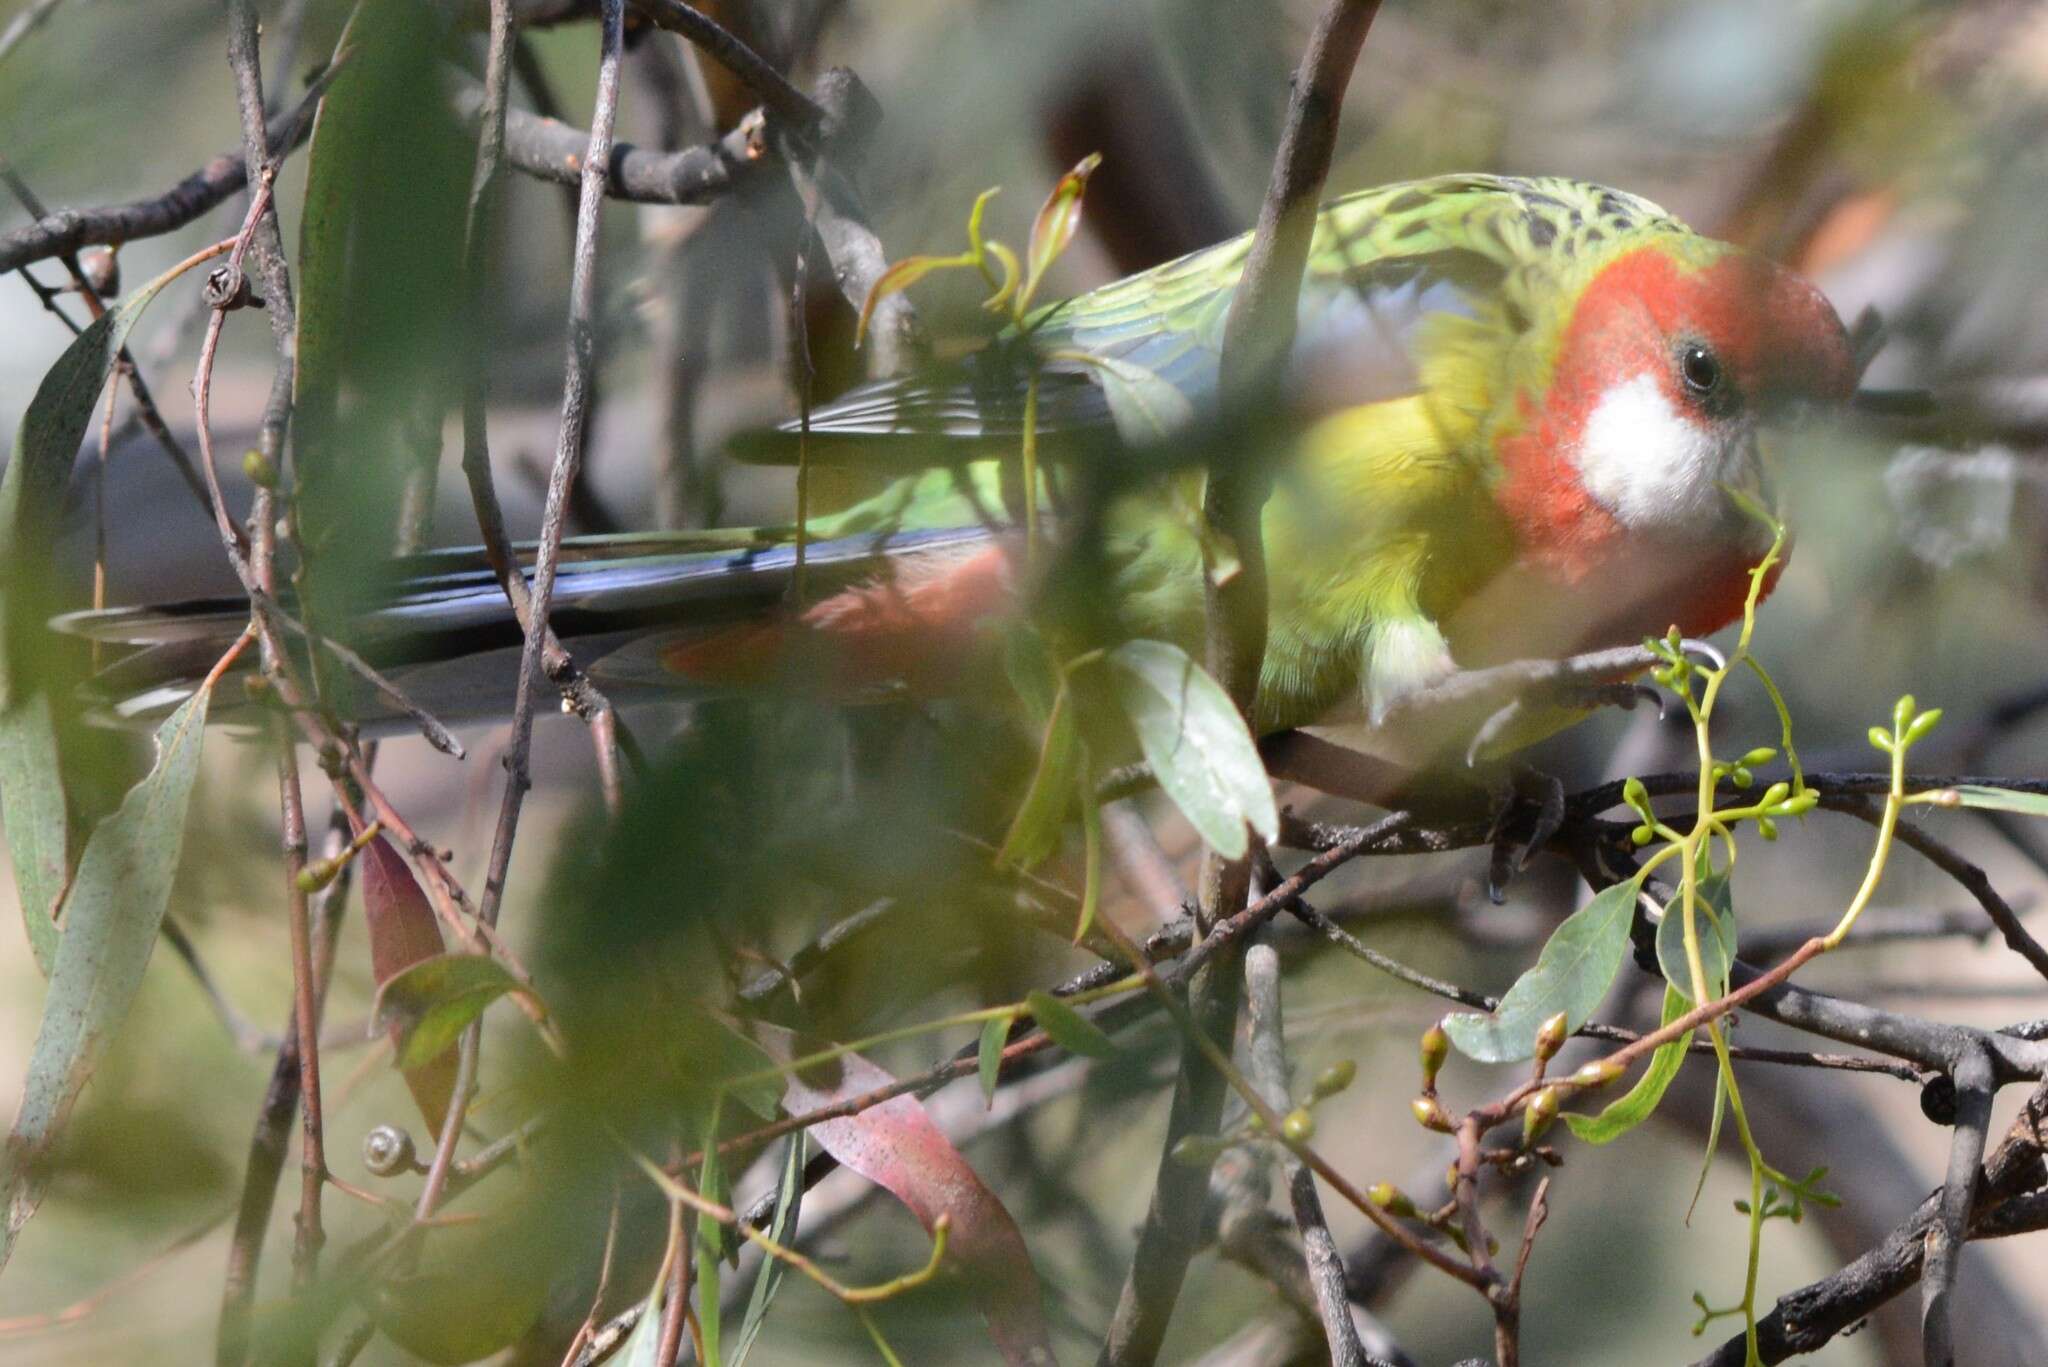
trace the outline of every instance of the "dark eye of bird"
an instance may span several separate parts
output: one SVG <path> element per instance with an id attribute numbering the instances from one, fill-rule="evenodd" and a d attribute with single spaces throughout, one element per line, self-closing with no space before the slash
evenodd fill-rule
<path id="1" fill-rule="evenodd" d="M 1687 343 L 1680 352 L 1680 371 L 1684 383 L 1695 397 L 1704 398 L 1712 394 L 1722 380 L 1722 371 L 1719 361 L 1709 349 L 1699 343 Z"/>

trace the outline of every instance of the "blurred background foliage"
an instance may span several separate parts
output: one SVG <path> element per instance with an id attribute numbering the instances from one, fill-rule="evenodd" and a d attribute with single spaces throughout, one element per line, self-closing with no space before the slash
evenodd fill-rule
<path id="1" fill-rule="evenodd" d="M 1799 548 L 1759 632 L 1812 766 L 1870 768 L 1863 732 L 1907 688 L 1954 719 L 1940 767 L 2039 775 L 2042 729 L 2030 721 L 1962 749 L 1971 721 L 2048 676 L 2042 449 L 2048 441 L 2048 7 L 2026 2 L 1388 0 L 1346 106 L 1332 192 L 1448 170 L 1556 173 L 1622 186 L 1813 273 L 1847 319 L 1874 305 L 1893 329 L 1870 382 L 1940 389 L 1954 420 L 1919 435 L 1845 419 L 1801 433 L 1784 459 Z M 475 1126 L 496 1137 L 544 1109 L 576 1117 L 455 1208 L 497 1211 L 500 1306 L 443 1318 L 516 1324 L 507 1362 L 554 1361 L 590 1302 L 614 1181 L 626 1191 L 608 1312 L 645 1294 L 666 1225 L 659 1197 L 615 1164 L 608 1129 L 667 1159 L 701 1140 L 706 1059 L 690 1024 L 856 911 L 888 916 L 755 1009 L 823 1039 L 846 1039 L 1019 997 L 1089 962 L 1030 923 L 1060 897 L 997 881 L 957 831 L 998 839 L 1031 763 L 1032 741 L 970 706 L 851 708 L 745 701 L 629 711 L 654 769 L 608 826 L 579 724 L 545 721 L 504 919 L 578 1050 L 573 1071 L 548 1064 L 515 1011 L 492 1012 Z M 890 255 L 954 250 L 967 203 L 996 183 L 991 231 L 1021 243 L 1043 188 L 1085 151 L 1103 151 L 1083 231 L 1041 297 L 1084 288 L 1250 226 L 1266 180 L 1289 74 L 1315 6 L 1290 0 L 812 0 L 717 7 L 801 82 L 834 63 L 854 67 L 887 113 L 863 160 L 862 185 Z M 209 746 L 171 911 L 246 1026 L 241 1048 L 184 964 L 159 952 L 128 1024 L 78 1109 L 50 1198 L 0 1287 L 0 1362 L 209 1361 L 227 1235 L 213 1227 L 67 1328 L 16 1335 L 7 1324 L 87 1296 L 231 1207 L 290 984 L 266 753 L 223 736 Z M 300 421 L 330 586 L 373 597 L 400 526 L 447 545 L 476 539 L 450 433 L 455 267 L 472 134 L 446 111 L 446 67 L 475 65 L 479 42 L 393 2 L 366 7 L 355 160 L 314 168 L 348 209 L 345 232 L 308 210 L 307 157 L 293 157 L 277 186 L 287 244 L 327 243 L 320 263 L 293 256 L 305 306 L 330 309 L 342 387 L 329 414 Z M 781 183 L 701 209 L 608 204 L 600 269 L 600 398 L 574 530 L 786 521 L 794 508 L 788 472 L 730 465 L 723 439 L 791 412 L 787 267 L 797 220 Z M 1611 1151 L 1570 1150 L 1527 1294 L 1532 1360 L 1594 1365 L 1689 1359 L 1693 1289 L 1725 1303 L 1740 1275 L 1739 1166 L 1717 1163 L 1687 1227 L 1706 1104 L 1685 1089 L 1656 1126 Z M 53 206 L 148 197 L 239 141 L 217 4 L 68 0 L 0 66 L 0 153 Z M 1088 1359 L 1114 1304 L 1162 1135 L 1174 1041 L 1156 1019 L 1122 1034 L 1117 1057 L 1016 1083 L 1028 1099 L 986 1115 L 963 1080 L 932 1106 L 1026 1233 L 1063 1361 Z M 1831 1161 L 1846 1208 L 1769 1232 L 1763 1302 L 1851 1257 L 1938 1179 L 1945 1140 L 1891 1079 L 1757 1072 L 1752 1115 L 1788 1170 Z M 1362 1082 L 1319 1114 L 1322 1149 L 1354 1178 L 1428 1190 L 1446 1155 L 1406 1119 L 1416 1037 L 1440 1004 L 1283 934 L 1296 1074 L 1355 1058 Z M 514 176 L 489 297 L 493 453 L 516 536 L 533 534 L 559 395 L 573 195 Z M 1538 863 L 1494 909 L 1479 890 L 1484 852 L 1361 861 L 1324 886 L 1323 911 L 1370 910 L 1374 944 L 1435 974 L 1498 992 L 1579 896 L 1565 868 Z M 105 476 L 112 602 L 230 588 L 213 531 L 145 436 L 122 425 Z M 1813 972 L 1816 984 L 1986 1027 L 2041 1013 L 2041 989 L 1994 946 L 1967 939 L 1860 950 Z M 348 917 L 329 1003 L 328 1150 L 338 1176 L 383 1191 L 354 1153 L 373 1125 L 421 1126 L 383 1052 L 360 1044 L 373 986 L 359 918 Z M 478 727 L 459 766 L 412 739 L 387 742 L 379 771 L 414 823 L 480 886 L 503 731 Z M 1746 933 L 1833 916 L 1862 870 L 1862 830 L 1825 816 L 1744 858 L 1737 887 Z M 641 32 L 630 55 L 620 134 L 642 146 L 687 145 L 728 129 L 751 101 L 667 34 Z M 804 1247 L 849 1284 L 918 1266 L 928 1244 L 902 1210 L 843 1173 L 818 1187 Z M 1975 1247 L 1964 1286 L 1963 1361 L 2002 1361 L 2048 1334 L 2048 1274 L 2022 1247 Z M 1166 1358 L 1259 1362 L 1246 1337 L 1293 1313 L 1239 1265 L 1198 1259 Z M 515 102 L 587 124 L 597 44 L 583 5 L 535 3 Z M 1642 712 L 1599 716 L 1533 756 L 1570 786 L 1684 765 L 1690 738 Z M 1422 1364 L 1487 1352 L 1490 1333 L 1469 1292 L 1427 1274 L 1394 1274 L 1373 1308 Z M 995 1361 L 965 1286 L 946 1279 L 878 1308 L 877 1321 L 906 1362 Z M 771 1316 L 755 1362 L 857 1361 L 871 1350 L 857 1321 L 798 1276 Z M 9 429 L 68 336 L 15 279 L 0 285 L 0 413 Z M 230 327 L 213 403 L 223 451 L 246 443 L 269 383 L 267 329 Z M 1948 815 L 1931 819 L 2022 905 L 2043 891 L 2040 839 Z M 166 298 L 135 337 L 136 355 L 179 426 L 200 312 Z M 23 938 L 0 934 L 0 1077 L 22 1075 L 42 994 Z M 291 94 L 336 45 L 348 5 L 266 5 L 266 59 L 293 33 Z M 845 303 L 818 281 L 807 293 L 819 399 L 861 375 Z M 987 336 L 978 281 L 935 276 L 916 300 L 944 353 Z M 132 284 L 240 221 L 238 204 L 120 254 Z M 1822 1351 L 1830 1365 L 1918 1361 L 1910 1311 Z M 104 812 L 146 761 L 135 741 L 100 741 L 75 802 Z M 1964 894 L 1906 856 L 1885 883 L 1883 911 L 1964 907 Z M 56 579 L 81 602 L 92 550 L 91 500 L 82 474 Z M 968 1027 L 871 1051 L 904 1076 L 974 1039 Z M 1737 693 L 1728 752 L 1776 739 L 1763 699 Z M 1139 803 L 1187 878 L 1195 841 L 1161 802 Z M 263 1298 L 285 1291 L 290 1199 L 278 1202 Z M 332 1197 L 330 1248 L 345 1248 L 379 1217 Z M 1105 912 L 1140 934 L 1154 912 L 1113 879 Z M 1633 975 L 1609 1017 L 1654 1014 L 1651 978 Z M 775 1151 L 736 1180 L 741 1204 L 774 1182 Z M 472 1266 L 454 1231 L 429 1241 L 429 1260 Z M 1454 1062 L 1445 1083 L 1460 1095 L 1499 1083 Z M 828 504 L 865 492 L 859 476 L 824 474 Z M 1333 1207 L 1340 1244 L 1358 1247 L 1364 1222 Z M 1074 852 L 1041 872 L 1076 888 Z M 363 1362 L 413 1360 L 380 1337 Z M 1745 1042 L 1787 1042 L 1758 1021 Z"/>

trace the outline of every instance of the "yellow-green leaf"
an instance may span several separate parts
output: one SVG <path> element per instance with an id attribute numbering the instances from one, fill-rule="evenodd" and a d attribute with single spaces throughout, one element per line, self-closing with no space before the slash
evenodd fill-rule
<path id="1" fill-rule="evenodd" d="M 1020 314 L 1026 311 L 1046 271 L 1071 242 L 1079 226 L 1082 200 L 1089 177 L 1101 165 L 1101 153 L 1089 153 L 1058 181 L 1042 205 L 1034 222 L 1027 252 L 1027 264 L 1017 310 Z"/>
<path id="2" fill-rule="evenodd" d="M 1593 1116 L 1569 1113 L 1564 1117 L 1574 1136 L 1587 1143 L 1602 1146 L 1624 1135 L 1650 1117 L 1683 1064 L 1690 1041 L 1690 1034 L 1657 1047 L 1645 1072 L 1632 1089 Z M 1662 1010 L 1662 1024 L 1668 1025 L 1689 1010 L 1689 1001 L 1667 983 Z"/>
<path id="3" fill-rule="evenodd" d="M 1156 640 L 1129 641 L 1108 653 L 1106 661 L 1115 694 L 1139 741 L 1146 760 L 1161 787 L 1209 845 L 1227 858 L 1240 858 L 1248 848 L 1247 825 L 1269 841 L 1277 834 L 1278 814 L 1269 778 L 1243 719 L 1220 685 L 1176 645 Z"/>
<path id="4" fill-rule="evenodd" d="M 888 266 L 876 279 L 863 302 L 857 321 L 855 345 L 860 346 L 875 309 L 887 297 L 901 292 L 936 271 L 961 268 L 974 269 L 978 263 L 973 253 L 950 256 L 918 255 L 904 258 Z"/>
<path id="5" fill-rule="evenodd" d="M 417 1068 L 452 1046 L 465 1028 L 499 997 L 513 993 L 535 1000 L 498 960 L 483 954 L 448 953 L 418 962 L 379 986 L 373 1019 L 377 1028 L 398 1032 L 397 1065 L 402 1069 Z"/>
<path id="6" fill-rule="evenodd" d="M 1034 990 L 1026 997 L 1026 1008 L 1053 1041 L 1071 1053 L 1098 1058 L 1110 1057 L 1115 1051 L 1115 1045 L 1103 1031 L 1066 1003 L 1042 990 Z"/>
<path id="7" fill-rule="evenodd" d="M 1481 1063 L 1515 1063 L 1533 1057 L 1537 1032 L 1546 1020 L 1562 1011 L 1568 1031 L 1577 1031 L 1603 999 L 1623 961 L 1637 888 L 1632 880 L 1607 888 L 1557 926 L 1534 965 L 1512 985 L 1494 1013 L 1458 1012 L 1444 1018 L 1443 1027 L 1461 1052 Z"/>

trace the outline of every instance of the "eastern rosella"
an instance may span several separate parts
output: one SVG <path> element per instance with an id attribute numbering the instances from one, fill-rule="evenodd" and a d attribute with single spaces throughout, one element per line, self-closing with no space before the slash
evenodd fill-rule
<path id="1" fill-rule="evenodd" d="M 1765 537 L 1727 491 L 1763 486 L 1757 423 L 1778 407 L 1846 399 L 1857 370 L 1839 317 L 1815 287 L 1774 264 L 1694 233 L 1655 205 L 1630 194 L 1567 180 L 1462 175 L 1386 186 L 1341 198 L 1323 210 L 1310 257 L 1284 403 L 1299 424 L 1265 512 L 1271 619 L 1256 719 L 1268 731 L 1383 710 L 1454 668 L 1637 641 L 1670 625 L 1703 636 L 1737 616 Z M 1250 243 L 1247 235 L 1054 305 L 955 369 L 863 386 L 811 415 L 811 454 L 923 465 L 868 501 L 810 523 L 805 604 L 788 604 L 795 558 L 790 529 L 575 539 L 565 547 L 552 620 L 563 641 L 614 696 L 657 687 L 728 687 L 801 663 L 841 696 L 871 687 L 956 688 L 996 639 L 988 624 L 1019 608 L 1031 589 L 1013 522 L 1025 374 L 1038 370 L 1034 428 L 1041 444 L 1093 433 L 1168 443 L 1215 420 L 1223 322 Z M 431 711 L 473 718 L 508 706 L 519 630 L 477 552 L 422 556 L 396 598 L 347 633 Z M 1102 524 L 1103 591 L 1115 632 L 1171 640 L 1199 655 L 1202 609 L 1199 468 L 1154 479 L 1147 494 L 1120 496 Z M 140 648 L 105 671 L 100 687 L 129 714 L 157 711 L 186 691 L 247 618 L 243 604 L 222 601 L 72 615 L 66 628 Z M 1050 461 L 1045 503 L 1058 506 L 1059 462 Z"/>

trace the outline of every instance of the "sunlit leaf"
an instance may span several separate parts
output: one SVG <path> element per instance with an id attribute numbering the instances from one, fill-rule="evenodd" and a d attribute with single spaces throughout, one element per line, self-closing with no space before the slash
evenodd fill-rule
<path id="1" fill-rule="evenodd" d="M 1092 367 L 1104 392 L 1113 421 L 1122 440 L 1133 445 L 1152 444 L 1189 429 L 1194 419 L 1193 403 L 1184 392 L 1145 366 L 1119 358 L 1063 349 L 1053 354 L 1059 359 L 1072 359 Z"/>
<path id="2" fill-rule="evenodd" d="M 1118 701 L 1133 727 L 1145 757 L 1160 786 L 1209 845 L 1227 858 L 1241 858 L 1247 847 L 1246 825 L 1270 841 L 1277 834 L 1278 814 L 1270 782 L 1247 727 L 1222 687 L 1177 646 L 1157 640 L 1136 640 L 1112 649 L 1105 659 Z"/>
<path id="3" fill-rule="evenodd" d="M 1089 177 L 1101 165 L 1101 153 L 1089 153 L 1058 181 L 1042 205 L 1034 223 L 1027 250 L 1027 261 L 1021 294 L 1017 306 L 1019 312 L 1027 310 L 1046 271 L 1072 241 L 1080 222 L 1082 200 Z"/>
<path id="4" fill-rule="evenodd" d="M 904 258 L 889 265 L 875 280 L 863 302 L 857 321 L 855 346 L 861 345 L 876 307 L 887 297 L 902 292 L 936 271 L 951 269 L 975 269 L 977 263 L 972 252 L 950 256 L 917 255 Z"/>
<path id="5" fill-rule="evenodd" d="M 464 1029 L 501 996 L 514 993 L 533 998 L 496 959 L 483 954 L 451 953 L 420 961 L 379 985 L 373 1019 L 378 1027 L 398 1031 L 397 1064 L 402 1069 L 417 1068 L 454 1044 Z"/>
<path id="6" fill-rule="evenodd" d="M 1716 997 L 1726 993 L 1730 970 L 1736 954 L 1737 925 L 1727 876 L 1717 874 L 1700 879 L 1697 891 L 1696 930 L 1703 973 L 1708 991 Z M 1681 899 L 1673 897 L 1657 929 L 1656 948 L 1659 964 L 1667 982 L 1692 1004 L 1693 984 L 1684 944 L 1684 913 Z"/>
<path id="7" fill-rule="evenodd" d="M 1026 1008 L 1054 1042 L 1071 1053 L 1098 1058 L 1110 1057 L 1116 1052 L 1114 1042 L 1101 1029 L 1063 1001 L 1042 990 L 1033 990 L 1025 999 Z"/>
<path id="8" fill-rule="evenodd" d="M 1596 1115 L 1567 1114 L 1563 1117 L 1574 1135 L 1588 1144 L 1603 1145 L 1621 1137 L 1651 1117 L 1682 1066 L 1690 1043 L 1690 1034 L 1658 1046 L 1641 1078 L 1626 1094 L 1612 1102 Z M 1689 1010 L 1688 1000 L 1667 984 L 1660 1023 L 1668 1025 Z"/>
<path id="9" fill-rule="evenodd" d="M 43 650 L 43 623 L 49 600 L 44 590 L 75 457 L 126 337 L 146 307 L 175 276 L 166 272 L 82 330 L 44 376 L 22 416 L 0 484 L 0 824 L 4 824 L 28 937 L 39 969 L 48 977 L 54 968 L 58 935 L 50 916 L 64 887 L 68 835 L 55 718 L 35 665 Z"/>
<path id="10" fill-rule="evenodd" d="M 1013 1218 L 911 1095 L 899 1095 L 852 1115 L 825 1120 L 809 1127 L 808 1133 L 843 1165 L 892 1193 L 929 1232 L 943 1214 L 951 1223 L 946 1260 L 966 1273 L 964 1284 L 979 1304 L 997 1348 L 1006 1363 L 1041 1365 L 1055 1362 L 1044 1317 L 1040 1285 L 1021 1234 Z M 794 1115 L 824 1108 L 893 1084 L 893 1076 L 859 1055 L 847 1055 L 791 1078 L 785 1105 Z M 749 1024 L 756 1040 L 782 1063 L 798 1052 L 794 1033 L 758 1021 Z"/>
<path id="11" fill-rule="evenodd" d="M 790 1136 L 786 1144 L 774 1219 L 768 1232 L 775 1241 L 786 1246 L 793 1242 L 802 1203 L 807 1143 L 805 1134 L 800 1131 Z M 728 1367 L 742 1367 L 765 1322 L 766 1313 L 782 1283 L 787 1266 L 781 1259 L 769 1257 L 762 1260 L 751 1292 L 746 1312 L 729 1357 Z"/>
<path id="12" fill-rule="evenodd" d="M 1481 1063 L 1519 1062 L 1533 1057 L 1537 1030 L 1550 1017 L 1564 1012 L 1568 1032 L 1582 1026 L 1605 996 L 1624 958 L 1637 888 L 1631 880 L 1606 888 L 1558 926 L 1540 953 L 1537 962 L 1514 983 L 1494 1013 L 1456 1012 L 1444 1018 L 1444 1028 L 1461 1052 Z"/>
<path id="13" fill-rule="evenodd" d="M 91 834 L 63 903 L 63 927 L 20 1105 L 0 1160 L 0 1203 L 6 1210 L 6 1228 L 0 1234 L 0 1268 L 5 1265 L 18 1232 L 36 1210 L 49 1179 L 47 1161 L 71 1109 L 133 1001 L 159 933 L 182 850 L 189 799 L 197 773 L 211 689 L 203 686 L 174 711 L 155 732 L 156 760 L 150 771 Z"/>
<path id="14" fill-rule="evenodd" d="M 2033 816 L 2048 816 L 2048 794 L 2027 793 L 1988 785 L 1959 785 L 1948 790 L 1956 795 L 1956 805 L 1977 809 L 2006 811 Z"/>

